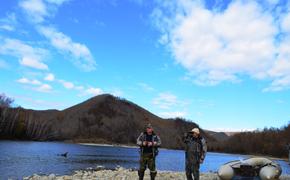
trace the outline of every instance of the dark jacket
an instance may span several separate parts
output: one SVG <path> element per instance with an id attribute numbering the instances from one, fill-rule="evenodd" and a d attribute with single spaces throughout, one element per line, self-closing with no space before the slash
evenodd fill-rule
<path id="1" fill-rule="evenodd" d="M 152 143 L 154 142 L 158 143 L 154 146 L 152 146 L 153 150 L 153 154 L 154 156 L 158 154 L 155 154 L 157 149 L 161 144 L 161 140 L 160 137 L 153 132 L 152 135 Z M 146 141 L 147 132 L 142 132 L 137 139 L 137 145 L 140 146 L 141 154 L 143 154 L 143 148 L 144 150 L 143 142 Z"/>
<path id="2" fill-rule="evenodd" d="M 184 143 L 186 144 L 185 148 L 186 158 L 188 160 L 193 160 L 197 161 L 204 160 L 207 152 L 207 147 L 206 142 L 204 138 L 200 136 L 197 138 L 196 138 L 191 135 L 186 135 L 184 138 Z"/>

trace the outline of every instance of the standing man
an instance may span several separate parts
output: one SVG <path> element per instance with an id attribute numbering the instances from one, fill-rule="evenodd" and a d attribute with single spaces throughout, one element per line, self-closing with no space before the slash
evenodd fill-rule
<path id="1" fill-rule="evenodd" d="M 157 156 L 158 152 L 158 148 L 161 144 L 161 141 L 159 137 L 155 134 L 151 125 L 152 124 L 148 124 L 146 127 L 146 131 L 142 133 L 141 134 L 138 138 L 137 141 L 137 145 L 141 146 L 140 147 L 140 167 L 138 172 L 139 178 L 139 180 L 143 180 L 145 171 L 147 166 L 149 167 L 151 180 L 155 180 L 155 177 L 157 173 L 155 163 L 155 157 Z"/>
<path id="2" fill-rule="evenodd" d="M 193 174 L 194 180 L 199 180 L 199 171 L 200 165 L 204 160 L 206 155 L 207 149 L 206 141 L 202 136 L 201 138 L 200 132 L 198 128 L 194 128 L 189 132 L 185 134 L 184 139 L 184 143 L 186 144 L 185 149 L 185 158 L 186 174 L 187 180 L 193 180 L 192 176 Z"/>

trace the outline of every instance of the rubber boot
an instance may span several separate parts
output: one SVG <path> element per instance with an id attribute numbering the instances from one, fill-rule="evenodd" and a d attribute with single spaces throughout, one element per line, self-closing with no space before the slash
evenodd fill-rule
<path id="1" fill-rule="evenodd" d="M 186 176 L 187 180 L 193 180 L 192 174 L 187 172 L 186 171 Z"/>
<path id="2" fill-rule="evenodd" d="M 144 178 L 144 172 L 142 171 L 138 171 L 139 180 L 143 180 Z"/>
<path id="3" fill-rule="evenodd" d="M 155 178 L 157 174 L 157 172 L 150 172 L 150 174 L 151 180 L 155 180 Z"/>

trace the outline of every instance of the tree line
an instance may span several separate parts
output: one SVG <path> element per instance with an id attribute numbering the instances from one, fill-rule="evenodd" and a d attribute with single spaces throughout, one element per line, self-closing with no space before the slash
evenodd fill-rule
<path id="1" fill-rule="evenodd" d="M 287 144 L 290 143 L 290 123 L 282 128 L 265 128 L 261 130 L 257 130 L 249 132 L 244 132 L 233 135 L 228 140 L 221 142 L 216 143 L 212 145 L 212 150 L 217 151 L 231 153 L 236 153 L 256 155 L 265 155 L 275 157 L 287 157 L 288 153 Z"/>
<path id="2" fill-rule="evenodd" d="M 128 101 L 118 98 L 109 97 L 105 101 L 90 109 L 87 116 L 81 116 L 78 125 L 80 137 L 94 139 L 100 137 L 112 142 L 119 143 L 135 143 L 136 137 L 143 127 L 139 120 L 144 116 L 136 105 Z M 286 146 L 290 141 L 290 121 L 287 125 L 281 128 L 266 128 L 259 130 L 248 132 L 237 133 L 224 141 L 218 141 L 201 130 L 203 136 L 207 139 L 209 151 L 261 155 L 265 155 L 277 157 L 287 157 L 288 153 Z M 38 140 L 43 139 L 52 139 L 57 136 L 50 133 L 50 127 L 46 122 L 39 123 L 24 109 L 20 107 L 15 108 L 11 108 L 14 100 L 4 94 L 0 94 L 0 138 L 9 138 Z M 183 148 L 182 138 L 183 134 L 198 125 L 191 121 L 180 118 L 174 119 L 167 119 L 170 123 L 166 123 L 155 118 L 156 126 L 156 130 L 160 133 L 167 148 Z M 57 118 L 63 114 L 59 113 Z M 131 113 L 133 108 L 135 113 Z M 126 103 L 124 107 L 122 103 Z M 168 135 L 168 131 L 172 132 Z"/>

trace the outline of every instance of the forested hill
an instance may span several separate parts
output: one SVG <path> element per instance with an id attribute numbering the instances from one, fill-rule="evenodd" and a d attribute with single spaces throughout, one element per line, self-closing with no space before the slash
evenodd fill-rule
<path id="1" fill-rule="evenodd" d="M 287 144 L 290 143 L 290 122 L 288 125 L 281 128 L 266 128 L 262 130 L 258 130 L 250 132 L 237 133 L 232 136 L 230 136 L 228 140 L 223 142 L 216 143 L 214 146 L 214 151 L 219 151 L 231 153 L 251 154 L 254 155 L 265 155 L 275 157 L 282 157 L 284 158 L 288 156 Z"/>
<path id="2" fill-rule="evenodd" d="M 153 114 L 141 107 L 129 101 L 106 94 L 97 96 L 79 104 L 62 111 L 54 110 L 38 111 L 19 108 L 14 108 L 2 107 L 0 110 L 0 135 L 1 139 L 14 139 L 37 140 L 71 140 L 77 142 L 113 143 L 126 144 L 135 144 L 136 139 L 147 123 L 151 123 L 157 134 L 159 134 L 162 140 L 162 146 L 166 148 L 183 148 L 182 138 L 183 134 L 193 128 L 198 126 L 197 124 L 183 120 L 178 118 L 174 119 L 163 119 Z M 208 135 L 202 129 L 202 133 L 206 138 L 209 143 L 214 142 L 214 138 Z"/>

